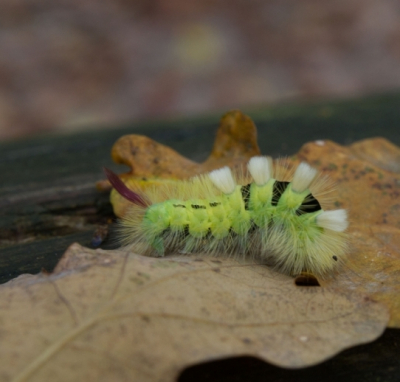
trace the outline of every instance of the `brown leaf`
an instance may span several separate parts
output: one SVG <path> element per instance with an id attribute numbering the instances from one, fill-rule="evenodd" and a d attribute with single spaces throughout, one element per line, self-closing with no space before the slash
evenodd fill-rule
<path id="1" fill-rule="evenodd" d="M 257 141 L 257 130 L 251 118 L 243 114 L 240 111 L 236 110 L 227 113 L 222 117 L 213 148 L 209 157 L 202 165 L 201 172 L 206 172 L 222 166 L 228 165 L 231 167 L 242 163 L 253 156 L 260 155 L 260 152 Z"/>
<path id="2" fill-rule="evenodd" d="M 192 161 L 182 156 L 174 150 L 147 137 L 139 135 L 126 135 L 117 140 L 112 149 L 112 158 L 116 163 L 128 165 L 132 170 L 128 173 L 121 175 L 121 179 L 132 189 L 145 189 L 149 187 L 157 186 L 160 182 L 171 181 L 179 179 L 187 179 L 196 175 L 227 165 L 234 167 L 243 165 L 251 156 L 260 155 L 260 151 L 257 142 L 257 130 L 251 118 L 236 110 L 225 114 L 221 119 L 212 151 L 209 157 L 205 162 L 200 164 Z M 114 213 L 118 216 L 123 216 L 129 206 L 129 202 L 118 194 L 115 190 L 112 190 L 110 199 L 114 209 Z M 97 183 L 98 190 L 106 190 L 110 188 L 108 181 L 101 181 Z"/>
<path id="3" fill-rule="evenodd" d="M 351 249 L 347 263 L 339 275 L 327 280 L 321 280 L 322 285 L 331 287 L 349 294 L 355 291 L 368 294 L 373 299 L 384 302 L 390 308 L 391 316 L 389 327 L 400 327 L 400 149 L 383 138 L 376 138 L 357 142 L 347 148 L 328 141 L 318 141 L 306 144 L 298 154 L 298 158 L 307 161 L 332 178 L 337 182 L 337 199 L 334 205 L 349 209 L 350 221 L 349 231 L 351 242 Z"/>
<path id="4" fill-rule="evenodd" d="M 174 381 L 181 370 L 189 364 L 233 355 L 253 355 L 277 365 L 288 367 L 300 367 L 315 364 L 350 346 L 371 341 L 380 335 L 384 329 L 388 318 L 386 310 L 380 305 L 355 293 L 347 294 L 320 287 L 297 287 L 292 278 L 275 273 L 265 266 L 239 263 L 229 259 L 218 260 L 199 256 L 194 257 L 180 256 L 158 259 L 116 251 L 90 250 L 75 244 L 69 248 L 52 275 L 22 276 L 0 287 L 0 320 L 1 324 L 0 373 L 2 381 L 141 381 Z"/>
<path id="5" fill-rule="evenodd" d="M 225 114 L 221 119 L 213 149 L 208 159 L 201 165 L 182 156 L 172 149 L 154 141 L 148 137 L 137 135 L 126 135 L 117 140 L 112 149 L 111 155 L 114 162 L 127 165 L 131 168 L 130 173 L 124 174 L 124 177 L 149 178 L 187 179 L 194 176 L 228 164 L 233 167 L 242 163 L 252 156 L 261 154 L 257 142 L 257 132 L 254 124 L 250 117 L 246 116 L 239 111 L 232 111 Z"/>
<path id="6" fill-rule="evenodd" d="M 198 164 L 180 155 L 176 151 L 145 136 L 137 135 L 128 135 L 120 137 L 112 148 L 111 155 L 114 162 L 120 164 L 125 164 L 132 168 L 130 173 L 124 174 L 124 177 L 136 177 L 141 178 L 146 177 L 159 178 L 173 178 L 180 179 L 190 177 L 193 173 L 197 173 Z"/>

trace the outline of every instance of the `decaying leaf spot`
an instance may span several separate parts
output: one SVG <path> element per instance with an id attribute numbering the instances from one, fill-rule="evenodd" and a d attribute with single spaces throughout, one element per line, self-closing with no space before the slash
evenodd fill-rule
<path id="1" fill-rule="evenodd" d="M 292 278 L 275 273 L 267 267 L 255 264 L 238 263 L 229 259 L 221 259 L 218 265 L 205 256 L 201 261 L 195 261 L 198 257 L 178 256 L 160 259 L 145 257 L 121 251 L 90 250 L 74 244 L 67 251 L 52 275 L 22 276 L 0 286 L 0 315 L 2 343 L 8 345 L 0 347 L 0 373 L 3 381 L 109 381 L 172 382 L 187 365 L 230 356 L 251 355 L 276 365 L 293 368 L 316 364 L 351 346 L 372 341 L 380 335 L 386 326 L 388 315 L 385 307 L 357 293 L 344 293 L 328 288 L 298 288 Z"/>

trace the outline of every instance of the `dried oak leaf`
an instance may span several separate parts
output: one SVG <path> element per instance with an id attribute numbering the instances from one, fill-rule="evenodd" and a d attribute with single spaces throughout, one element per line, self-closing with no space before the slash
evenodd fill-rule
<path id="1" fill-rule="evenodd" d="M 321 280 L 321 285 L 330 287 L 348 294 L 355 292 L 365 293 L 375 300 L 385 303 L 389 308 L 391 316 L 389 326 L 400 328 L 400 148 L 382 138 L 375 138 L 357 142 L 347 147 L 344 147 L 329 141 L 318 141 L 306 144 L 297 155 L 297 159 L 306 161 L 337 182 L 337 199 L 335 203 L 336 207 L 345 208 L 349 211 L 350 221 L 349 231 L 350 239 L 350 249 L 347 262 L 338 275 L 326 280 Z"/>
<path id="2" fill-rule="evenodd" d="M 130 189 L 145 189 L 149 187 L 157 186 L 160 182 L 173 181 L 179 179 L 186 179 L 212 170 L 227 165 L 234 167 L 242 165 L 252 156 L 261 155 L 257 142 L 257 130 L 251 118 L 236 110 L 226 113 L 221 119 L 212 151 L 205 163 L 196 163 L 182 156 L 174 150 L 145 136 L 137 135 L 126 135 L 117 140 L 112 149 L 111 155 L 114 162 L 127 165 L 132 169 L 129 173 L 121 174 L 121 178 Z M 130 204 L 113 189 L 110 198 L 116 216 L 123 216 Z M 101 190 L 109 189 L 110 184 L 106 181 L 97 182 L 97 187 Z"/>
<path id="3" fill-rule="evenodd" d="M 262 265 L 238 263 L 230 259 L 218 260 L 203 256 L 180 256 L 158 259 L 117 251 L 90 250 L 74 244 L 66 252 L 52 275 L 22 276 L 0 287 L 0 339 L 0 375 L 3 382 L 66 381 L 117 381 L 164 382 L 175 381 L 181 370 L 189 364 L 228 356 L 253 355 L 277 365 L 288 367 L 302 367 L 320 362 L 347 347 L 371 341 L 380 335 L 386 326 L 388 314 L 381 305 L 356 293 L 343 293 L 329 288 L 296 286 L 292 278 L 277 273 Z"/>

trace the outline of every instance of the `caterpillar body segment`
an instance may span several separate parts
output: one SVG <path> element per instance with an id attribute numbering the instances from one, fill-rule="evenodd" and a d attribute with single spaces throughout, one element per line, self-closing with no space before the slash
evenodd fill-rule
<path id="1" fill-rule="evenodd" d="M 304 162 L 297 167 L 291 182 L 275 179 L 280 170 L 273 167 L 271 157 L 252 157 L 248 164 L 248 171 L 251 178 L 245 181 L 238 181 L 239 176 L 226 167 L 187 181 L 179 182 L 173 190 L 170 186 L 167 190 L 154 189 L 145 195 L 131 196 L 132 206 L 120 224 L 121 241 L 123 245 L 141 244 L 140 253 L 162 256 L 170 252 L 206 253 L 212 255 L 249 256 L 272 263 L 282 272 L 293 275 L 308 272 L 318 276 L 322 276 L 334 270 L 343 260 L 347 250 L 347 214 L 345 210 L 324 211 L 314 194 L 325 194 L 327 190 L 326 182 L 318 181 L 317 171 Z"/>

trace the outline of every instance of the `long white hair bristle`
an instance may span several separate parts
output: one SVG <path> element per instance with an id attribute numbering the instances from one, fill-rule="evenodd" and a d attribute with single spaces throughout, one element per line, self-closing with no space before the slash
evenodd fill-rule
<path id="1" fill-rule="evenodd" d="M 340 210 L 325 211 L 318 215 L 316 219 L 317 225 L 323 228 L 332 230 L 338 232 L 342 232 L 346 230 L 348 226 L 347 213 L 346 209 L 338 209 Z"/>
<path id="2" fill-rule="evenodd" d="M 258 157 L 252 157 L 248 163 L 247 167 L 256 184 L 259 186 L 262 186 L 266 184 L 272 176 L 272 157 L 256 156 Z"/>
<path id="3" fill-rule="evenodd" d="M 215 170 L 209 173 L 208 175 L 213 184 L 221 191 L 225 194 L 231 194 L 235 189 L 236 184 L 234 179 L 230 168 L 226 166 L 220 169 Z"/>
<path id="4" fill-rule="evenodd" d="M 295 192 L 299 192 L 300 193 L 306 190 L 309 186 L 315 177 L 317 173 L 317 170 L 311 167 L 306 163 L 302 162 L 297 168 L 294 175 L 292 183 L 292 188 Z"/>

